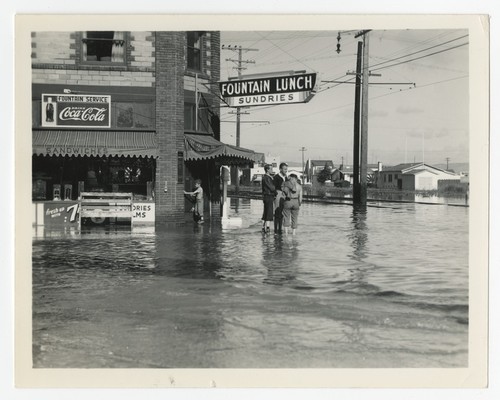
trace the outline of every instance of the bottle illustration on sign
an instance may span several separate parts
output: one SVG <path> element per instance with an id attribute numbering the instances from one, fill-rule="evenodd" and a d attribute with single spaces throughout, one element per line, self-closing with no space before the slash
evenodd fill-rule
<path id="1" fill-rule="evenodd" d="M 48 97 L 46 107 L 46 122 L 54 122 L 54 106 L 52 102 L 52 98 L 50 97 Z"/>

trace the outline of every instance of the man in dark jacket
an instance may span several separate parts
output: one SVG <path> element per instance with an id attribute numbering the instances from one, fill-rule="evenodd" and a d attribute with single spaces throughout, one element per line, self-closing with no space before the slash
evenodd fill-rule
<path id="1" fill-rule="evenodd" d="M 262 217 L 263 225 L 262 229 L 263 233 L 270 233 L 270 222 L 273 221 L 274 201 L 276 191 L 271 173 L 272 171 L 272 165 L 266 164 L 264 168 L 265 174 L 262 179 L 262 190 L 264 206 L 263 216 Z"/>
<path id="2" fill-rule="evenodd" d="M 288 180 L 287 176 L 288 164 L 282 161 L 279 166 L 279 173 L 275 175 L 273 179 L 275 188 L 277 193 L 274 202 L 274 233 L 282 233 L 283 214 L 284 198 L 282 189 L 284 182 Z"/>

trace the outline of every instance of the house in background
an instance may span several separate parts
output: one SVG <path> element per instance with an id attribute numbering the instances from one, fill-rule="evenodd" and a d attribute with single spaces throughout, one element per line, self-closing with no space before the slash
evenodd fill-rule
<path id="1" fill-rule="evenodd" d="M 420 162 L 421 163 L 407 163 L 385 168 L 380 167 L 375 173 L 376 188 L 408 190 L 438 190 L 438 181 L 443 180 L 455 180 L 460 181 L 460 175 Z"/>
<path id="2" fill-rule="evenodd" d="M 333 172 L 334 165 L 332 160 L 315 160 L 307 159 L 304 170 L 305 181 L 309 183 L 313 181 L 313 176 L 317 175 L 326 167 L 330 167 Z"/>

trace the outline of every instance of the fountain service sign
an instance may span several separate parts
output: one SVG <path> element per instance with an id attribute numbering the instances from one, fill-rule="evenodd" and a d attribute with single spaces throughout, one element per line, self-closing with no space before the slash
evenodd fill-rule
<path id="1" fill-rule="evenodd" d="M 298 74 L 269 77 L 254 79 L 234 80 L 219 82 L 219 88 L 221 95 L 226 103 L 231 107 L 238 107 L 268 105 L 300 103 L 308 102 L 315 95 L 316 79 L 316 73 L 304 73 Z"/>
<path id="2" fill-rule="evenodd" d="M 88 128 L 109 128 L 111 124 L 110 112 L 111 108 L 111 96 L 107 95 L 86 95 L 64 94 L 42 94 L 42 127 L 62 127 L 75 128 L 79 127 Z"/>

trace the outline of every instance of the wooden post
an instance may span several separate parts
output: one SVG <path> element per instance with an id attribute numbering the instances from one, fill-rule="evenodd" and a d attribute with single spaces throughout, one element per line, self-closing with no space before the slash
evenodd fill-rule
<path id="1" fill-rule="evenodd" d="M 359 40 L 358 45 L 356 71 L 355 99 L 354 118 L 353 154 L 353 204 L 360 204 L 361 200 L 361 193 L 359 181 L 359 162 L 360 140 L 360 108 L 361 86 L 362 59 L 363 43 Z"/>
<path id="2" fill-rule="evenodd" d="M 369 34 L 367 31 L 364 35 L 363 46 L 363 61 L 362 98 L 361 121 L 360 166 L 360 204 L 366 204 L 367 200 L 367 172 L 368 150 L 368 98 L 369 76 Z"/>

